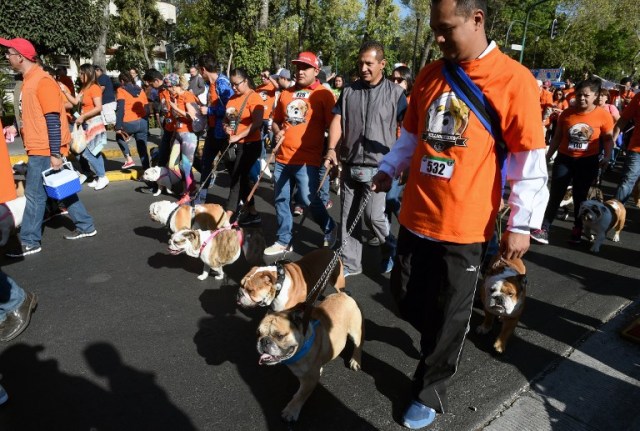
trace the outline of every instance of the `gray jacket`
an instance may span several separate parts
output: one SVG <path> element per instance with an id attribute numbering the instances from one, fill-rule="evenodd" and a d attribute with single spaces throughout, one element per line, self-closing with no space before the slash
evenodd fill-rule
<path id="1" fill-rule="evenodd" d="M 383 156 L 389 151 L 396 141 L 398 112 L 398 101 L 404 97 L 403 88 L 384 78 L 376 87 L 370 87 L 362 80 L 357 81 L 351 86 L 344 89 L 339 99 L 337 108 L 334 112 L 341 115 L 342 135 L 339 158 L 341 162 L 347 165 L 353 165 L 377 167 Z"/>

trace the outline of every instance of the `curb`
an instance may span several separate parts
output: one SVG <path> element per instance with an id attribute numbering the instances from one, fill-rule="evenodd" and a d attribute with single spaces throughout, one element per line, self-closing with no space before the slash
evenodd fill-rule
<path id="1" fill-rule="evenodd" d="M 129 180 L 137 180 L 143 177 L 142 167 L 128 169 L 107 171 L 106 175 L 110 182 L 124 181 Z M 122 153 L 119 149 L 107 149 L 101 152 L 106 159 L 123 159 Z M 17 163 L 22 162 L 26 163 L 28 161 L 28 157 L 25 153 L 21 155 L 16 155 L 10 156 L 10 162 L 12 166 Z M 132 157 L 137 157 L 138 155 L 137 149 L 132 148 L 130 151 Z"/>

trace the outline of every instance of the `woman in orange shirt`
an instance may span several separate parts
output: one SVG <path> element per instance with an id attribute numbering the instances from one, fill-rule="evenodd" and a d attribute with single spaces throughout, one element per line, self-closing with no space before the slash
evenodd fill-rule
<path id="1" fill-rule="evenodd" d="M 247 211 L 238 223 L 245 225 L 261 223 L 261 219 L 255 208 L 253 198 L 247 202 L 247 198 L 251 189 L 251 185 L 249 172 L 260 156 L 262 148 L 261 129 L 264 110 L 264 103 L 262 99 L 251 87 L 247 72 L 241 68 L 232 69 L 229 77 L 234 94 L 227 103 L 224 124 L 224 130 L 229 136 L 229 145 L 237 144 L 236 158 L 230 173 L 231 179 L 230 189 L 227 204 L 227 213 L 230 217 L 238 206 L 241 200 L 246 203 Z"/>
<path id="2" fill-rule="evenodd" d="M 570 106 L 565 98 L 565 94 L 563 90 L 558 88 L 553 91 L 552 102 L 550 106 L 545 110 L 545 114 L 543 118 L 543 124 L 547 127 L 546 142 L 550 143 L 553 137 L 556 127 L 559 114 Z"/>
<path id="3" fill-rule="evenodd" d="M 165 86 L 169 92 L 170 96 L 169 104 L 171 111 L 176 123 L 176 128 L 175 139 L 180 147 L 180 169 L 185 185 L 185 191 L 178 203 L 183 204 L 187 203 L 191 200 L 190 194 L 196 191 L 196 186 L 192 171 L 194 156 L 197 147 L 198 139 L 193 129 L 193 116 L 188 112 L 194 112 L 193 108 L 199 111 L 199 102 L 196 96 L 192 93 L 187 91 L 188 85 L 187 79 L 174 73 L 166 75 L 164 79 Z M 171 167 L 174 157 L 171 157 L 169 163 Z"/>
<path id="4" fill-rule="evenodd" d="M 135 83 L 133 78 L 129 72 L 124 72 L 119 75 L 120 86 L 117 91 L 116 100 L 117 104 L 116 113 L 116 140 L 126 158 L 126 161 L 121 168 L 125 169 L 135 166 L 127 143 L 128 137 L 134 137 L 143 169 L 147 170 L 150 166 L 147 148 L 148 130 L 148 100 L 145 92 L 139 87 Z"/>
<path id="5" fill-rule="evenodd" d="M 557 129 L 547 155 L 547 160 L 551 159 L 556 151 L 560 152 L 555 160 L 552 171 L 550 197 L 545 213 L 541 229 L 532 232 L 531 237 L 540 243 L 548 244 L 548 232 L 569 184 L 573 181 L 574 226 L 569 241 L 574 244 L 580 244 L 582 233 L 582 221 L 578 216 L 580 205 L 585 201 L 590 187 L 596 178 L 600 167 L 606 167 L 609 161 L 613 145 L 612 135 L 614 123 L 610 114 L 595 104 L 602 84 L 599 79 L 592 78 L 580 82 L 575 88 L 576 103 L 562 112 L 559 117 Z M 601 136 L 604 147 L 604 158 L 599 162 Z"/>
<path id="6" fill-rule="evenodd" d="M 80 91 L 75 98 L 68 90 L 63 89 L 63 92 L 69 102 L 74 105 L 81 104 L 81 114 L 76 119 L 76 124 L 81 124 L 85 130 L 87 145 L 86 149 L 81 153 L 82 157 L 86 159 L 96 176 L 88 185 L 96 190 L 100 190 L 108 186 L 109 180 L 106 176 L 104 158 L 101 152 L 107 141 L 106 129 L 101 116 L 102 104 L 102 90 L 96 83 L 96 78 L 94 66 L 87 63 L 80 66 L 79 71 L 80 80 L 82 84 Z"/>

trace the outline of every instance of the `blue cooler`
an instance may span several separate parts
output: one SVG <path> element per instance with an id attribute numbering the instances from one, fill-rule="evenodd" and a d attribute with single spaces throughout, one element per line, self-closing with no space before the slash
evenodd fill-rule
<path id="1" fill-rule="evenodd" d="M 65 162 L 60 170 L 55 170 L 52 168 L 45 170 L 42 174 L 44 184 L 46 192 L 49 197 L 57 200 L 61 200 L 67 197 L 77 193 L 81 190 L 81 186 L 78 175 L 73 168 L 70 162 Z"/>

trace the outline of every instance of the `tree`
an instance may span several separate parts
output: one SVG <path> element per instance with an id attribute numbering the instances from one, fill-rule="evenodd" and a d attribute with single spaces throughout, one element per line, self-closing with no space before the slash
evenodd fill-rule
<path id="1" fill-rule="evenodd" d="M 0 36 L 9 38 L 20 37 L 30 40 L 35 46 L 38 54 L 66 54 L 74 58 L 90 56 L 95 47 L 103 25 L 102 10 L 107 0 L 73 0 L 46 2 L 39 0 L 23 0 L 21 1 L 3 1 L 0 16 Z"/>
<path id="2" fill-rule="evenodd" d="M 109 35 L 110 46 L 115 46 L 117 50 L 107 65 L 110 70 L 128 70 L 133 67 L 145 69 L 153 67 L 153 49 L 163 40 L 166 33 L 166 25 L 157 8 L 155 0 L 113 0 L 118 10 L 117 16 L 111 18 L 112 30 Z"/>

